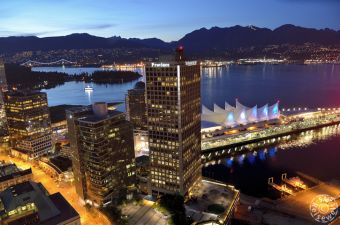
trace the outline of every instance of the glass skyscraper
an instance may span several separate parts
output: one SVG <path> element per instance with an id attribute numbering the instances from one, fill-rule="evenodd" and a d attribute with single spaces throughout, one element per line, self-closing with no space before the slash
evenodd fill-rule
<path id="1" fill-rule="evenodd" d="M 135 129 L 139 130 L 143 130 L 146 128 L 147 120 L 146 112 L 145 93 L 145 83 L 141 81 L 138 81 L 135 86 L 134 89 L 128 90 L 128 92 L 125 99 L 126 103 L 126 107 L 127 119 L 133 124 L 134 128 Z"/>

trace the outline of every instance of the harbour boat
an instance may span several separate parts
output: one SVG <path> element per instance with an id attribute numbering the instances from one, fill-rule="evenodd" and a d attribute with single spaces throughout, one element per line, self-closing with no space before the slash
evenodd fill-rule
<path id="1" fill-rule="evenodd" d="M 84 89 L 84 91 L 93 91 L 93 87 L 92 87 L 88 85 L 88 87 L 87 85 Z"/>

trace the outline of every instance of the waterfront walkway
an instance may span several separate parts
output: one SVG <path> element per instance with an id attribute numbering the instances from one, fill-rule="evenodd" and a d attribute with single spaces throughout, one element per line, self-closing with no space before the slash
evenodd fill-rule
<path id="1" fill-rule="evenodd" d="M 266 128 L 257 129 L 250 131 L 239 132 L 235 134 L 231 134 L 223 135 L 207 138 L 202 139 L 202 143 L 201 148 L 203 152 L 207 152 L 212 151 L 253 143 L 282 136 L 300 132 L 334 124 L 340 124 L 340 110 L 336 110 L 329 112 L 322 112 L 320 111 L 303 115 L 299 116 L 301 117 L 295 116 L 287 117 L 284 123 Z"/>

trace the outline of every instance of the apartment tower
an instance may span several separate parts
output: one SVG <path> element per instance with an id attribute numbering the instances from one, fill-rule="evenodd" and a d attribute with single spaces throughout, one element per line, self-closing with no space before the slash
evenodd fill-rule
<path id="1" fill-rule="evenodd" d="M 66 111 L 70 143 L 75 181 L 76 192 L 84 203 L 89 203 L 95 206 L 100 206 L 120 198 L 126 197 L 130 190 L 134 189 L 135 181 L 135 165 L 133 143 L 133 135 L 132 126 L 125 118 L 125 114 L 115 110 L 108 110 L 106 103 L 94 103 L 92 107 L 85 106 L 72 109 Z"/>

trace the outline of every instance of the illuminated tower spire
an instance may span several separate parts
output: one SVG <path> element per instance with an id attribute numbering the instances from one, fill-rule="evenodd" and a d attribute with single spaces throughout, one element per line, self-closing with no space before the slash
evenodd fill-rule
<path id="1" fill-rule="evenodd" d="M 185 61 L 184 52 L 184 47 L 182 46 L 180 46 L 176 48 L 176 61 L 178 62 Z"/>

